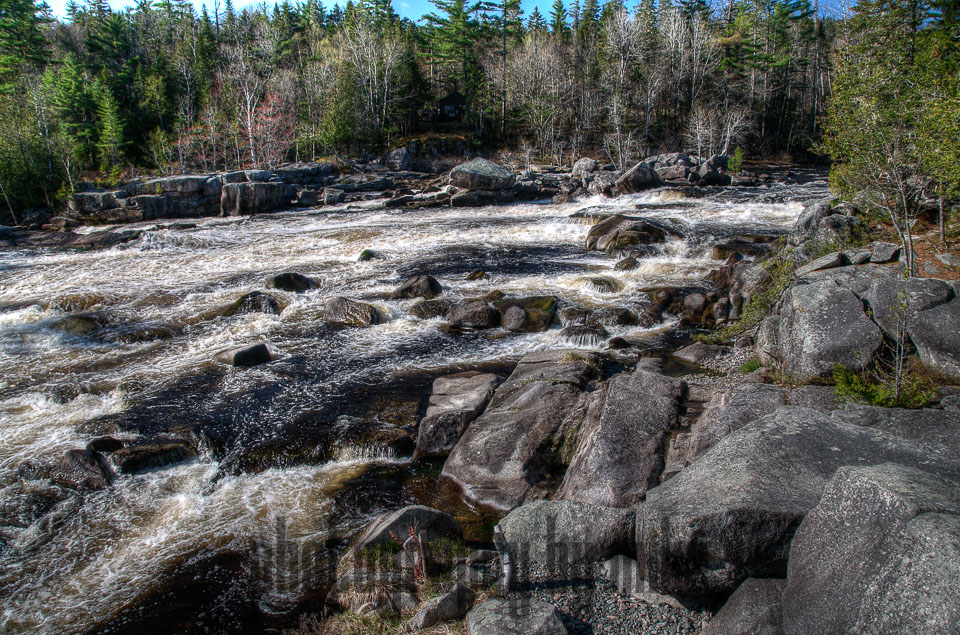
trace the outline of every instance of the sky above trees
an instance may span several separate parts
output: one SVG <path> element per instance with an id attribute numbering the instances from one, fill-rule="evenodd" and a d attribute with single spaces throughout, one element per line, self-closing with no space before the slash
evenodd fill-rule
<path id="1" fill-rule="evenodd" d="M 394 9 L 403 17 L 415 20 L 419 20 L 424 15 L 436 9 L 428 0 L 393 0 Z M 529 15 L 536 6 L 543 15 L 548 15 L 553 0 L 522 0 L 521 4 L 525 15 Z M 67 0 L 46 0 L 56 16 L 61 17 L 65 15 L 64 6 Z M 109 0 L 110 7 L 115 10 L 119 10 L 136 5 L 135 0 Z M 213 12 L 214 0 L 192 0 L 198 11 L 205 3 L 209 11 Z M 256 1 L 245 2 L 241 0 L 235 3 L 238 9 L 251 5 L 260 4 Z M 330 9 L 334 4 L 344 5 L 346 0 L 335 2 L 331 0 L 324 0 L 323 5 Z M 272 5 L 274 1 L 270 0 L 268 4 Z"/>

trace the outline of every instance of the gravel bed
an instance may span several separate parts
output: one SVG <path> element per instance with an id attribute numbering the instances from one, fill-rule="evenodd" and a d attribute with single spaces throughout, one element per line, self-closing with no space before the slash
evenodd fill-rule
<path id="1" fill-rule="evenodd" d="M 532 597 L 556 605 L 569 632 L 579 634 L 609 634 L 614 635 L 699 633 L 712 616 L 711 612 L 676 608 L 662 604 L 655 605 L 623 593 L 605 577 L 602 563 L 550 572 L 542 570 L 528 571 L 509 597 Z"/>

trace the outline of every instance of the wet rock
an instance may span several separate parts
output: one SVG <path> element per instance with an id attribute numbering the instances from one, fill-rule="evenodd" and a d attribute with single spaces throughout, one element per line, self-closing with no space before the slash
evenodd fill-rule
<path id="1" fill-rule="evenodd" d="M 834 279 L 826 278 L 806 284 L 795 284 L 786 290 L 779 316 L 768 317 L 759 330 L 758 351 L 763 364 L 778 368 L 785 374 L 802 381 L 808 381 L 831 374 L 838 363 L 850 369 L 861 370 L 869 366 L 883 343 L 883 336 L 879 328 L 864 314 L 862 302 L 854 292 L 841 286 Z"/>
<path id="2" fill-rule="evenodd" d="M 446 318 L 453 304 L 451 300 L 422 300 L 409 309 L 411 314 L 420 319 L 424 320 L 438 318 Z"/>
<path id="3" fill-rule="evenodd" d="M 455 167 L 450 173 L 450 183 L 457 187 L 469 190 L 503 190 L 510 189 L 514 184 L 516 179 L 513 172 L 490 161 L 478 158 Z"/>
<path id="4" fill-rule="evenodd" d="M 327 206 L 340 204 L 344 203 L 346 196 L 344 190 L 336 188 L 326 188 L 323 190 L 322 197 L 323 205 Z"/>
<path id="5" fill-rule="evenodd" d="M 152 438 L 142 439 L 114 451 L 111 456 L 111 460 L 120 473 L 129 474 L 142 472 L 150 469 L 157 468 L 184 461 L 188 458 L 196 455 L 196 450 L 185 440 L 167 436 L 160 436 Z"/>
<path id="6" fill-rule="evenodd" d="M 411 505 L 382 515 L 367 525 L 343 556 L 345 560 L 351 557 L 358 557 L 366 548 L 384 544 L 396 544 L 398 539 L 406 540 L 412 527 L 427 543 L 439 539 L 462 539 L 462 532 L 460 526 L 452 516 L 439 510 L 419 505 Z"/>
<path id="7" fill-rule="evenodd" d="M 596 171 L 598 168 L 598 164 L 593 158 L 585 157 L 578 160 L 573 166 L 571 172 L 571 176 L 575 178 L 581 178 L 584 176 Z"/>
<path id="8" fill-rule="evenodd" d="M 467 631 L 469 635 L 567 635 L 567 631 L 556 608 L 552 604 L 530 598 L 512 598 L 510 599 L 491 599 L 471 610 L 467 616 Z"/>
<path id="9" fill-rule="evenodd" d="M 649 220 L 633 219 L 620 215 L 614 215 L 601 220 L 588 231 L 585 247 L 589 250 L 598 250 L 610 253 L 618 250 L 657 243 L 664 241 L 667 235 L 675 235 L 674 231 L 666 226 Z"/>
<path id="10" fill-rule="evenodd" d="M 68 451 L 52 468 L 50 478 L 54 483 L 77 489 L 89 489 L 94 490 L 106 488 L 111 484 L 115 476 L 108 462 L 100 453 L 89 450 L 76 449 Z"/>
<path id="11" fill-rule="evenodd" d="M 481 207 L 493 205 L 497 202 L 497 197 L 494 192 L 485 190 L 472 190 L 468 191 L 463 191 L 453 195 L 450 200 L 451 206 L 456 207 Z"/>
<path id="12" fill-rule="evenodd" d="M 626 349 L 631 347 L 631 344 L 625 339 L 621 337 L 615 337 L 610 339 L 607 343 L 607 348 L 611 350 L 621 350 Z"/>
<path id="13" fill-rule="evenodd" d="M 267 344 L 262 343 L 251 346 L 234 348 L 219 352 L 215 356 L 216 361 L 226 364 L 239 367 L 250 367 L 269 362 L 274 359 L 273 354 Z"/>
<path id="14" fill-rule="evenodd" d="M 445 463 L 442 475 L 460 486 L 468 499 L 502 509 L 510 509 L 527 500 L 543 497 L 554 487 L 543 479 L 560 459 L 557 438 L 565 421 L 573 413 L 588 382 L 596 377 L 601 367 L 601 359 L 595 353 L 558 350 L 528 354 L 518 364 L 511 376 L 497 390 L 486 411 L 467 428 Z"/>
<path id="15" fill-rule="evenodd" d="M 93 439 L 86 444 L 86 449 L 94 452 L 107 453 L 111 453 L 124 447 L 124 443 L 116 438 L 108 436 L 104 436 Z"/>
<path id="16" fill-rule="evenodd" d="M 423 457 L 442 456 L 448 453 L 456 444 L 465 428 L 480 415 L 492 396 L 500 380 L 496 375 L 474 371 L 470 371 L 435 379 L 427 411 L 419 426 L 415 459 Z"/>
<path id="17" fill-rule="evenodd" d="M 404 299 L 423 298 L 428 300 L 434 298 L 442 293 L 442 289 L 438 281 L 430 275 L 419 275 L 410 278 L 392 293 L 390 297 L 391 300 Z"/>
<path id="18" fill-rule="evenodd" d="M 324 319 L 331 323 L 359 327 L 364 327 L 378 324 L 380 320 L 379 313 L 376 308 L 369 304 L 342 297 L 332 297 L 325 302 L 323 311 Z"/>
<path id="19" fill-rule="evenodd" d="M 467 281 L 474 281 L 483 279 L 488 275 L 484 271 L 480 270 L 476 270 L 467 275 L 465 279 Z"/>
<path id="20" fill-rule="evenodd" d="M 824 219 L 832 213 L 831 206 L 828 200 L 820 200 L 810 202 L 804 205 L 804 210 L 794 224 L 788 236 L 788 243 L 795 246 L 798 246 L 814 237 L 821 222 Z"/>
<path id="21" fill-rule="evenodd" d="M 280 306 L 276 299 L 269 295 L 258 291 L 254 291 L 245 295 L 240 298 L 224 311 L 223 316 L 228 317 L 238 314 L 256 313 L 256 312 L 276 315 L 280 313 Z"/>
<path id="22" fill-rule="evenodd" d="M 640 162 L 625 173 L 617 180 L 614 189 L 618 194 L 627 194 L 642 191 L 659 185 L 661 181 L 657 172 L 644 162 Z"/>
<path id="23" fill-rule="evenodd" d="M 629 257 L 623 259 L 619 261 L 614 265 L 614 269 L 620 271 L 627 271 L 636 269 L 638 265 L 638 260 L 633 257 Z"/>
<path id="24" fill-rule="evenodd" d="M 657 485 L 663 466 L 664 446 L 668 431 L 676 422 L 680 398 L 687 386 L 680 380 L 640 370 L 629 373 L 620 373 L 606 382 L 595 392 L 586 417 L 578 432 L 579 441 L 561 485 L 554 497 L 559 500 L 572 500 L 612 507 L 630 507 L 643 500 L 648 489 Z"/>
<path id="25" fill-rule="evenodd" d="M 872 246 L 872 254 L 869 262 L 883 264 L 897 261 L 900 257 L 901 247 L 902 246 L 887 242 L 875 242 Z"/>
<path id="26" fill-rule="evenodd" d="M 775 579 L 755 579 L 751 578 L 743 582 L 703 630 L 703 635 L 728 635 L 736 633 L 750 633 L 768 635 L 776 635 L 783 632 L 781 598 L 785 584 L 783 580 Z"/>
<path id="27" fill-rule="evenodd" d="M 794 539 L 790 557 L 787 583 L 783 596 L 783 624 L 787 633 L 877 632 L 920 633 L 952 631 L 960 621 L 960 579 L 956 574 L 956 564 L 960 556 L 960 501 L 956 481 L 939 478 L 925 472 L 898 465 L 888 464 L 865 467 L 841 467 L 814 509 L 806 516 Z"/>
<path id="28" fill-rule="evenodd" d="M 618 180 L 618 176 L 613 173 L 602 173 L 594 175 L 587 188 L 588 193 L 595 196 L 611 196 Z"/>
<path id="29" fill-rule="evenodd" d="M 372 260 L 381 259 L 384 257 L 377 252 L 373 250 L 369 249 L 364 249 L 358 257 L 358 262 L 367 262 Z"/>
<path id="30" fill-rule="evenodd" d="M 94 314 L 75 314 L 62 317 L 57 319 L 51 324 L 51 328 L 80 337 L 88 336 L 96 332 L 106 324 L 106 319 L 102 316 Z"/>
<path id="31" fill-rule="evenodd" d="M 273 182 L 249 182 L 227 184 L 223 185 L 220 202 L 220 211 L 222 216 L 231 216 L 250 215 L 272 211 L 290 206 L 292 200 L 295 196 L 296 188 L 283 183 Z"/>
<path id="32" fill-rule="evenodd" d="M 634 513 L 630 510 L 612 508 L 573 501 L 534 501 L 516 508 L 500 521 L 499 525 L 508 544 L 511 556 L 518 569 L 518 578 L 523 579 L 531 568 L 555 571 L 573 564 L 596 562 L 618 554 L 632 554 L 633 550 Z"/>
<path id="33" fill-rule="evenodd" d="M 610 335 L 601 324 L 591 323 L 593 324 L 573 324 L 562 329 L 560 335 L 567 340 L 574 346 L 582 348 L 594 348 L 600 346 Z"/>
<path id="34" fill-rule="evenodd" d="M 790 543 L 802 519 L 817 503 L 830 477 L 843 465 L 894 462 L 952 476 L 960 473 L 960 462 L 955 455 L 956 433 L 951 433 L 944 439 L 944 425 L 913 424 L 907 437 L 896 433 L 904 429 L 884 430 L 882 426 L 863 426 L 842 422 L 814 410 L 786 406 L 727 435 L 707 453 L 664 484 L 649 491 L 646 500 L 637 507 L 637 550 L 650 586 L 658 592 L 697 595 L 730 592 L 748 577 L 783 577 Z"/>
<path id="35" fill-rule="evenodd" d="M 267 286 L 279 290 L 300 293 L 313 289 L 319 286 L 314 280 L 296 272 L 286 272 L 274 276 L 267 281 Z"/>
<path id="36" fill-rule="evenodd" d="M 499 324 L 500 318 L 499 312 L 483 300 L 469 300 L 454 305 L 449 309 L 448 322 L 453 326 L 461 328 L 486 329 L 495 327 Z"/>
<path id="37" fill-rule="evenodd" d="M 473 606 L 476 599 L 476 593 L 467 586 L 460 584 L 455 584 L 441 595 L 424 603 L 415 615 L 408 621 L 408 628 L 415 631 L 429 628 L 442 622 L 462 619 Z"/>
<path id="38" fill-rule="evenodd" d="M 702 293 L 691 293 L 684 298 L 683 303 L 684 310 L 693 314 L 698 315 L 702 314 L 708 305 L 708 300 Z"/>
<path id="39" fill-rule="evenodd" d="M 504 329 L 515 332 L 540 332 L 548 329 L 556 311 L 557 301 L 556 296 L 535 296 L 523 298 L 498 301 L 495 306 L 501 315 L 501 322 Z"/>

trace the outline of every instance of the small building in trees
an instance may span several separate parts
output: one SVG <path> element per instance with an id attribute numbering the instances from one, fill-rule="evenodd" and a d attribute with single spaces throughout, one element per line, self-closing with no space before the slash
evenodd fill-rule
<path id="1" fill-rule="evenodd" d="M 438 102 L 438 121 L 458 121 L 462 119 L 466 111 L 466 100 L 464 96 L 458 92 L 454 92 L 449 94 Z"/>

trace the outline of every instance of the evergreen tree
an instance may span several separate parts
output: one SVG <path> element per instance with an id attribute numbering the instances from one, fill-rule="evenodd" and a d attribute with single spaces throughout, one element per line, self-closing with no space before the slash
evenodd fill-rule
<path id="1" fill-rule="evenodd" d="M 0 93 L 12 91 L 19 78 L 30 69 L 42 68 L 48 57 L 48 46 L 41 30 L 42 26 L 49 21 L 45 16 L 45 5 L 34 4 L 34 0 L 0 0 Z"/>
<path id="2" fill-rule="evenodd" d="M 529 31 L 544 32 L 547 30 L 547 24 L 545 20 L 537 7 L 536 6 L 527 21 L 527 27 Z"/>
<path id="3" fill-rule="evenodd" d="M 93 88 L 93 92 L 96 97 L 97 129 L 97 138 L 96 147 L 101 171 L 108 173 L 115 173 L 119 168 L 123 153 L 124 141 L 123 121 L 121 117 L 118 105 L 108 87 L 97 81 Z"/>
<path id="4" fill-rule="evenodd" d="M 550 28 L 552 33 L 559 36 L 563 36 L 570 31 L 567 22 L 568 15 L 563 0 L 554 0 L 551 11 L 550 18 Z"/>

